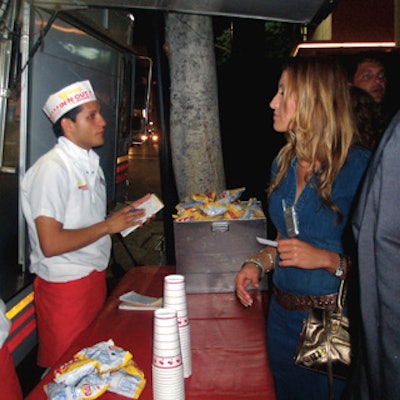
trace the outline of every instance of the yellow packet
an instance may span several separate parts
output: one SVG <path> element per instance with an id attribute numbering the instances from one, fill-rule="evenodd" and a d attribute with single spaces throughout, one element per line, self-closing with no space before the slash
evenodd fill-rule
<path id="1" fill-rule="evenodd" d="M 145 379 L 143 371 L 139 369 L 136 365 L 132 359 L 128 364 L 121 369 L 111 373 L 111 381 L 109 386 L 108 391 L 133 399 L 138 399 L 140 396 L 146 384 L 146 379 Z"/>
<path id="2" fill-rule="evenodd" d="M 77 359 L 73 359 L 57 368 L 54 372 L 55 379 L 53 380 L 57 383 L 66 385 L 73 386 L 79 382 L 83 377 L 94 372 L 96 369 L 97 362 L 94 360 L 85 359 L 83 360 Z"/>
<path id="3" fill-rule="evenodd" d="M 83 349 L 73 357 L 82 360 L 88 359 L 93 360 L 97 362 L 97 367 L 100 373 L 110 372 L 123 367 L 132 359 L 132 355 L 129 351 L 125 351 L 125 350 L 115 345 L 112 339 L 110 339 L 107 341 L 98 343 L 94 346 Z"/>
<path id="4" fill-rule="evenodd" d="M 75 387 L 75 392 L 78 400 L 93 400 L 99 397 L 106 392 L 110 385 L 110 375 L 108 374 L 101 375 L 97 374 L 92 374 L 84 377 Z"/>

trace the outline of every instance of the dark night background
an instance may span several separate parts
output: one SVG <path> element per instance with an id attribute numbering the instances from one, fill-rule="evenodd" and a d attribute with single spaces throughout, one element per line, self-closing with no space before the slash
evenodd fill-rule
<path id="1" fill-rule="evenodd" d="M 243 198 L 256 197 L 261 201 L 265 196 L 265 189 L 268 183 L 270 167 L 273 158 L 285 142 L 283 135 L 272 131 L 272 113 L 269 107 L 269 103 L 275 93 L 281 70 L 282 59 L 275 56 L 268 57 L 268 41 L 265 30 L 265 21 L 245 19 L 213 17 L 214 33 L 216 37 L 233 25 L 233 31 L 230 55 L 226 61 L 221 64 L 217 48 L 216 50 L 220 121 L 221 136 L 227 189 L 246 187 Z M 159 28 L 162 17 L 153 12 L 140 11 L 135 21 L 134 44 L 146 47 L 151 57 L 154 50 L 154 25 L 158 25 L 159 41 L 163 41 L 163 28 Z M 158 24 L 153 23 L 158 17 Z"/>

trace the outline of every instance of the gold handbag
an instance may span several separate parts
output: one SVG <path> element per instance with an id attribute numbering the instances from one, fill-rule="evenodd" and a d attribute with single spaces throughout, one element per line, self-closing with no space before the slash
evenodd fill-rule
<path id="1" fill-rule="evenodd" d="M 346 287 L 344 279 L 341 283 L 339 290 L 336 310 L 329 310 L 314 307 L 310 310 L 307 319 L 303 320 L 302 330 L 300 334 L 300 339 L 295 352 L 294 360 L 295 364 L 328 375 L 330 388 L 332 389 L 333 381 L 333 376 L 344 378 L 347 376 L 349 367 L 351 360 L 351 350 L 349 321 L 343 312 L 343 307 L 346 294 Z"/>

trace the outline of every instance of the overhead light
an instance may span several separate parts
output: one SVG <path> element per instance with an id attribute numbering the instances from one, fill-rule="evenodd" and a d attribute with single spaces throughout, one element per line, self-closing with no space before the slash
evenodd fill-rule
<path id="1" fill-rule="evenodd" d="M 129 20 L 133 23 L 134 23 L 135 19 L 134 15 L 132 13 L 128 13 L 127 16 Z"/>
<path id="2" fill-rule="evenodd" d="M 305 42 L 297 45 L 292 54 L 293 57 L 296 57 L 298 53 L 301 49 L 307 50 L 308 49 L 339 49 L 344 48 L 342 49 L 361 48 L 379 49 L 386 48 L 396 48 L 396 42 Z"/>

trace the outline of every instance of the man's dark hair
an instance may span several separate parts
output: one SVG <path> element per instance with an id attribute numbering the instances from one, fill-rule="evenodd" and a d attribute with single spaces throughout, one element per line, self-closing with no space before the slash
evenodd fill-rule
<path id="1" fill-rule="evenodd" d="M 382 54 L 381 54 L 377 52 L 363 52 L 357 54 L 353 56 L 348 69 L 349 82 L 353 82 L 354 80 L 354 76 L 360 64 L 368 61 L 377 63 L 381 65 L 382 65 L 382 67 L 386 69 L 385 63 Z"/>
<path id="2" fill-rule="evenodd" d="M 357 128 L 357 132 L 354 138 L 354 143 L 367 148 L 372 151 L 374 151 L 384 132 L 387 122 L 382 112 L 380 104 L 376 103 L 369 93 L 358 87 L 352 85 L 350 88 L 351 101 L 353 113 Z"/>
<path id="3" fill-rule="evenodd" d="M 76 120 L 77 115 L 82 109 L 81 105 L 76 107 L 69 111 L 57 120 L 55 124 L 53 124 L 53 130 L 55 134 L 56 138 L 64 135 L 64 133 L 61 125 L 61 121 L 63 118 L 67 118 L 72 120 L 74 123 Z"/>

